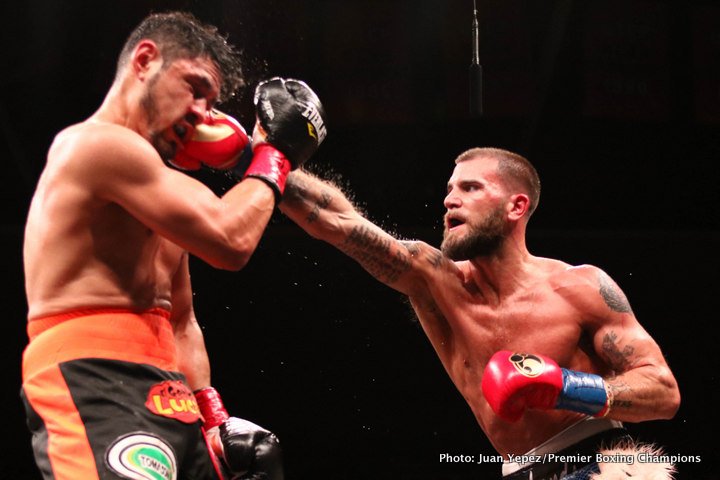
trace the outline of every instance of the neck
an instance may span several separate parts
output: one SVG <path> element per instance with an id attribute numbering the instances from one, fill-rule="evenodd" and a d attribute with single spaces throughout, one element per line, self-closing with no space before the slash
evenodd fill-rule
<path id="1" fill-rule="evenodd" d="M 147 129 L 147 121 L 141 111 L 141 102 L 140 93 L 137 88 L 132 88 L 128 83 L 130 82 L 127 79 L 123 80 L 118 80 L 114 82 L 98 110 L 89 118 L 89 121 L 105 122 L 123 126 L 143 135 Z"/>
<path id="2" fill-rule="evenodd" d="M 487 256 L 480 256 L 469 260 L 472 267 L 471 274 L 474 282 L 478 289 L 489 302 L 499 303 L 522 287 L 526 282 L 528 272 L 532 265 L 532 257 L 525 245 L 524 236 L 511 235 L 503 243 L 496 252 Z"/>

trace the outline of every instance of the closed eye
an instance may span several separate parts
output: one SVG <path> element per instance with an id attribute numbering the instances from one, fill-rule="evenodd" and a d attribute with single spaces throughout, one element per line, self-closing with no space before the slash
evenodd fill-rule
<path id="1" fill-rule="evenodd" d="M 208 103 L 208 109 L 212 108 L 215 102 L 214 90 L 212 84 L 208 78 L 200 75 L 191 75 L 186 79 L 195 100 L 202 99 L 206 99 Z"/>

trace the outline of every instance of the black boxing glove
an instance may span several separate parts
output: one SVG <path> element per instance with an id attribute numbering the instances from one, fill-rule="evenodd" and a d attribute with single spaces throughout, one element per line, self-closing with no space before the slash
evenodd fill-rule
<path id="1" fill-rule="evenodd" d="M 210 447 L 215 455 L 221 459 L 226 474 L 232 480 L 283 480 L 284 476 L 279 441 L 273 433 L 253 423 L 243 419 L 229 416 L 217 391 L 211 387 L 207 387 L 194 392 L 203 421 L 203 425 Z"/>
<path id="2" fill-rule="evenodd" d="M 259 84 L 255 91 L 254 102 L 256 109 L 257 121 L 253 137 L 264 136 L 264 142 L 257 142 L 254 148 L 254 157 L 243 178 L 258 178 L 266 182 L 275 191 L 277 201 L 282 197 L 287 176 L 292 169 L 299 167 L 307 161 L 318 148 L 326 136 L 325 113 L 320 100 L 307 84 L 298 80 L 275 77 Z"/>
<path id="3" fill-rule="evenodd" d="M 223 452 L 222 457 L 231 475 L 231 479 L 254 480 L 282 480 L 284 477 L 282 465 L 281 451 L 278 438 L 271 432 L 249 421 L 235 417 L 230 417 L 219 426 L 221 444 Z"/>

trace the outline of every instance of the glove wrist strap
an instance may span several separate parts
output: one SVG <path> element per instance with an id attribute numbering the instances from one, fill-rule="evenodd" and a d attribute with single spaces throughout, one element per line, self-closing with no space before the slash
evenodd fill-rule
<path id="1" fill-rule="evenodd" d="M 270 144 L 259 144 L 254 150 L 254 156 L 252 161 L 245 174 L 244 178 L 257 178 L 264 181 L 275 191 L 276 203 L 280 201 L 285 188 L 286 181 L 292 167 L 290 162 L 285 155 Z"/>
<path id="2" fill-rule="evenodd" d="M 218 392 L 212 387 L 206 387 L 194 392 L 198 405 L 199 409 L 204 421 L 203 426 L 206 430 L 220 425 L 228 419 L 229 415 Z"/>
<path id="3" fill-rule="evenodd" d="M 596 416 L 605 416 L 609 410 L 609 397 L 604 380 L 598 375 L 570 370 L 562 368 L 563 386 L 557 401 L 555 408 L 570 410 Z"/>

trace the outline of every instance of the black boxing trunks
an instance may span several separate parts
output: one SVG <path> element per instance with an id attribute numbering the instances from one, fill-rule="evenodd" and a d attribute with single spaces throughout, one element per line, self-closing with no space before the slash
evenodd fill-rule
<path id="1" fill-rule="evenodd" d="M 514 456 L 503 464 L 503 480 L 588 480 L 594 475 L 600 472 L 597 460 L 597 453 L 601 448 L 632 440 L 620 422 L 607 419 L 588 418 L 575 424 L 523 455 Z"/>
<path id="2" fill-rule="evenodd" d="M 24 403 L 37 466 L 46 480 L 140 479 L 167 480 L 189 479 L 200 480 L 218 479 L 201 428 L 201 419 L 195 399 L 182 374 L 178 372 L 173 333 L 168 311 L 157 309 L 135 313 L 120 308 L 71 312 L 30 321 L 27 328 L 30 341 L 23 354 L 21 397 Z"/>

